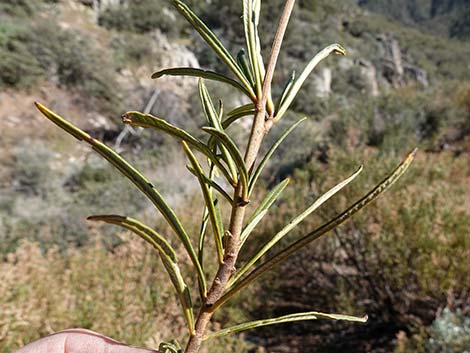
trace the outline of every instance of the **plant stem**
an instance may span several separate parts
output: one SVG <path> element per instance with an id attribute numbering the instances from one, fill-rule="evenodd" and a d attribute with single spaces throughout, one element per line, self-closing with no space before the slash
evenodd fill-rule
<path id="1" fill-rule="evenodd" d="M 225 235 L 225 251 L 223 261 L 219 266 L 217 273 L 199 312 L 195 327 L 195 331 L 189 340 L 185 352 L 188 353 L 197 353 L 199 350 L 208 325 L 214 313 L 213 305 L 221 298 L 227 286 L 227 283 L 234 272 L 237 259 L 239 254 L 241 241 L 241 236 L 246 209 L 248 203 L 242 199 L 243 192 L 242 187 L 239 181 L 235 189 L 229 228 Z M 249 171 L 251 171 L 258 155 L 260 147 L 264 137 L 272 126 L 272 118 L 275 111 L 268 111 L 269 115 L 266 120 L 266 104 L 271 94 L 271 86 L 275 68 L 282 43 L 292 10 L 296 0 L 286 0 L 285 5 L 273 43 L 266 73 L 264 80 L 261 98 L 256 103 L 256 111 L 249 139 L 247 145 L 244 161 Z"/>
<path id="2" fill-rule="evenodd" d="M 266 72 L 265 78 L 263 84 L 262 97 L 260 103 L 264 106 L 269 98 L 271 97 L 271 91 L 272 81 L 275 69 L 279 55 L 281 47 L 292 11 L 295 4 L 295 0 L 286 0 L 286 1 L 282 15 L 280 19 L 276 34 L 274 39 Z M 275 111 L 270 111 L 268 106 L 268 112 L 271 120 Z"/>

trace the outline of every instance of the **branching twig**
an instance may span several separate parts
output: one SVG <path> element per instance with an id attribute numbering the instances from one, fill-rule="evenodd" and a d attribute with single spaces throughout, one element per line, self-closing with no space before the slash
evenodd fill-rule
<path id="1" fill-rule="evenodd" d="M 197 319 L 195 333 L 190 339 L 186 348 L 186 353 L 196 353 L 199 349 L 207 329 L 208 324 L 213 314 L 213 310 L 212 306 L 221 298 L 234 271 L 240 249 L 242 228 L 248 200 L 243 200 L 242 196 L 243 192 L 240 182 L 235 190 L 234 199 L 229 228 L 225 235 L 225 253 L 223 263 L 220 265 L 204 304 Z M 256 110 L 249 140 L 248 141 L 244 160 L 247 167 L 251 170 L 256 160 L 263 139 L 272 124 L 272 119 L 267 120 L 270 124 L 265 124 L 266 109 L 266 104 L 271 93 L 271 87 L 274 71 L 277 61 L 284 36 L 295 1 L 296 0 L 287 0 L 284 9 L 273 44 L 263 85 L 261 98 L 256 103 Z M 272 118 L 274 112 L 270 110 L 269 117 Z"/>

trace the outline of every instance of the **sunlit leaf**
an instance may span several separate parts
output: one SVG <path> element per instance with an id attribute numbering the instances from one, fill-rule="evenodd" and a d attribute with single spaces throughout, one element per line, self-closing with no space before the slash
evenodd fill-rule
<path id="1" fill-rule="evenodd" d="M 253 7 L 253 0 L 243 0 L 243 19 L 245 36 L 245 40 L 247 44 L 248 50 L 248 55 L 253 74 L 256 87 L 256 93 L 258 98 L 261 98 L 262 87 L 264 76 L 262 73 L 261 65 L 264 67 L 260 53 L 259 41 L 256 18 L 255 20 L 254 16 L 256 16 L 255 11 Z M 259 61 L 261 57 L 261 63 Z"/>
<path id="2" fill-rule="evenodd" d="M 294 218 L 268 241 L 233 277 L 231 280 L 233 284 L 240 278 L 265 254 L 285 236 L 290 233 L 293 229 L 325 202 L 356 178 L 361 173 L 362 169 L 362 165 L 355 173 L 329 190 L 324 194 L 314 201 L 312 205 L 299 215 Z"/>
<path id="3" fill-rule="evenodd" d="M 276 110 L 279 110 L 279 108 L 284 102 L 286 98 L 289 94 L 295 81 L 296 73 L 297 72 L 293 71 L 289 79 L 286 83 L 283 90 L 281 95 L 276 105 Z"/>
<path id="4" fill-rule="evenodd" d="M 237 115 L 244 112 L 252 111 L 255 109 L 255 105 L 253 103 L 250 103 L 243 105 L 236 108 L 228 112 L 227 115 L 229 117 L 234 116 L 232 115 Z"/>
<path id="5" fill-rule="evenodd" d="M 304 321 L 321 319 L 325 319 L 356 322 L 363 323 L 367 322 L 368 318 L 367 316 L 362 317 L 334 314 L 329 314 L 312 311 L 301 313 L 291 314 L 275 318 L 253 321 L 241 324 L 231 327 L 206 335 L 203 339 L 206 340 L 225 336 L 231 334 L 253 329 L 260 327 L 280 324 L 300 321 Z"/>
<path id="6" fill-rule="evenodd" d="M 340 44 L 334 44 L 327 47 L 321 51 L 309 62 L 300 75 L 294 82 L 278 111 L 276 113 L 275 120 L 279 120 L 287 111 L 294 100 L 305 81 L 318 64 L 332 53 L 346 55 L 346 51 Z"/>
<path id="7" fill-rule="evenodd" d="M 206 182 L 207 177 L 205 176 L 204 172 L 197 159 L 192 152 L 188 146 L 184 141 L 183 143 L 183 147 L 186 153 L 200 184 L 201 189 L 208 212 L 211 225 L 213 230 L 214 236 L 219 262 L 219 263 L 223 263 L 223 257 L 224 253 L 222 241 L 223 233 L 224 235 L 223 223 L 218 212 L 216 212 L 216 208 L 215 201 L 213 197 L 212 192 Z"/>
<path id="8" fill-rule="evenodd" d="M 246 116 L 253 115 L 257 112 L 253 103 L 250 103 L 234 109 L 227 114 L 227 119 L 225 119 L 222 123 L 223 128 L 226 129 L 234 122 L 241 118 Z"/>
<path id="9" fill-rule="evenodd" d="M 243 230 L 241 234 L 241 245 L 242 247 L 246 240 L 259 223 L 264 217 L 267 213 L 269 211 L 265 209 L 265 210 L 262 211 L 256 214 L 256 215 L 251 221 L 247 223 L 246 227 Z"/>
<path id="10" fill-rule="evenodd" d="M 45 117 L 64 130 L 76 138 L 85 142 L 92 146 L 93 149 L 104 158 L 133 183 L 140 190 L 150 199 L 167 221 L 183 244 L 195 267 L 198 275 L 199 284 L 204 294 L 206 291 L 206 284 L 204 275 L 202 269 L 188 235 L 173 210 L 166 202 L 158 191 L 149 180 L 133 167 L 117 153 L 101 142 L 95 139 L 85 132 L 39 103 L 35 103 L 37 107 Z"/>
<path id="11" fill-rule="evenodd" d="M 289 183 L 290 179 L 286 178 L 269 192 L 261 202 L 248 220 L 246 227 L 242 233 L 241 238 L 241 244 L 242 246 L 251 232 L 261 220 L 266 213 L 272 205 L 277 199 Z"/>
<path id="12" fill-rule="evenodd" d="M 260 163 L 251 177 L 249 184 L 249 195 L 250 195 L 258 179 L 267 163 L 273 154 L 279 146 L 292 131 L 300 124 L 308 118 L 302 118 L 285 131 L 278 139 L 270 148 Z"/>
<path id="13" fill-rule="evenodd" d="M 209 220 L 209 216 L 208 209 L 205 205 L 204 207 L 204 211 L 203 216 L 201 222 L 200 230 L 198 240 L 198 257 L 199 261 L 202 265 L 204 267 L 203 263 L 204 259 L 204 247 L 207 228 L 207 227 Z"/>

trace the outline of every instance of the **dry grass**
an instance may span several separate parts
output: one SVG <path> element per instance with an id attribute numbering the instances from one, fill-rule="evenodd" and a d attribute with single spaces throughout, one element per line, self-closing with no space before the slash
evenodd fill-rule
<path id="1" fill-rule="evenodd" d="M 128 343 L 156 348 L 161 341 L 182 337 L 185 331 L 184 322 L 166 274 L 155 253 L 141 241 L 124 235 L 124 243 L 111 250 L 107 250 L 97 243 L 78 249 L 69 249 L 66 255 L 59 253 L 56 248 L 49 250 L 46 254 L 42 254 L 38 245 L 24 241 L 16 252 L 8 256 L 8 260 L 0 265 L 1 280 L 0 285 L 0 352 L 10 352 L 23 345 L 42 336 L 71 327 L 82 327 L 92 329 Z M 210 352 L 234 352 L 247 346 L 232 339 L 211 346 Z"/>

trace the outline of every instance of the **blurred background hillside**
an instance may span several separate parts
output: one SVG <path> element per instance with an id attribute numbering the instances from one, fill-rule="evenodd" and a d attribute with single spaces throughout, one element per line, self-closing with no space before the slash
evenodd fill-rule
<path id="1" fill-rule="evenodd" d="M 209 345 L 205 352 L 336 352 L 457 353 L 470 352 L 470 15 L 469 0 L 298 0 L 274 79 L 273 95 L 278 95 L 294 69 L 299 72 L 307 61 L 324 46 L 337 42 L 347 47 L 348 56 L 326 59 L 312 75 L 289 113 L 272 132 L 263 147 L 269 146 L 289 123 L 306 115 L 310 119 L 286 141 L 263 176 L 266 190 L 287 176 L 293 178 L 287 192 L 253 236 L 252 252 L 308 203 L 364 163 L 366 171 L 341 195 L 332 200 L 288 237 L 290 241 L 319 224 L 374 185 L 414 146 L 421 148 L 412 169 L 384 197 L 339 229 L 294 257 L 216 317 L 215 327 L 224 327 L 239 321 L 308 310 L 370 315 L 366 326 L 317 321 L 258 330 Z M 156 347 L 158 342 L 178 337 L 183 325 L 172 291 L 156 255 L 141 242 L 115 228 L 90 226 L 84 219 L 91 214 L 116 213 L 139 217 L 165 233 L 166 226 L 143 196 L 93 152 L 42 118 L 32 104 L 38 100 L 117 150 L 147 174 L 178 211 L 190 231 L 198 229 L 201 201 L 195 180 L 186 170 L 181 147 L 160 134 L 123 128 L 119 115 L 128 110 L 147 110 L 197 134 L 204 121 L 200 109 L 195 78 L 150 80 L 153 71 L 166 67 L 187 66 L 226 70 L 205 44 L 165 0 L 0 0 L 0 352 L 7 353 L 38 337 L 69 327 L 86 327 L 132 344 Z M 187 1 L 235 54 L 242 44 L 241 1 L 211 0 Z M 270 52 L 273 24 L 282 9 L 283 0 L 264 0 L 262 9 L 261 42 L 266 54 Z M 209 85 L 213 98 L 222 98 L 227 110 L 246 101 L 229 87 Z M 245 119 L 231 129 L 239 141 L 244 141 L 251 125 Z"/>

